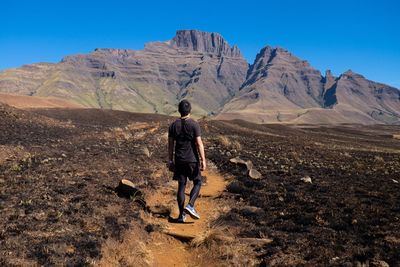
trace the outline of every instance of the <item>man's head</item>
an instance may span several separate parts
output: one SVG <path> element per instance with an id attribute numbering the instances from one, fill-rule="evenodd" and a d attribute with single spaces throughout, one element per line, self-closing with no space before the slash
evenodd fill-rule
<path id="1" fill-rule="evenodd" d="M 190 102 L 186 100 L 182 100 L 179 104 L 178 106 L 178 110 L 182 117 L 185 116 L 189 115 L 191 111 L 191 106 Z"/>

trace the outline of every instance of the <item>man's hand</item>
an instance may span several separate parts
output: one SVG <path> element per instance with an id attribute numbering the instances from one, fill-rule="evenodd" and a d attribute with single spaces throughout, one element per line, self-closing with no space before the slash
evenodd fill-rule
<path id="1" fill-rule="evenodd" d="M 201 160 L 200 165 L 200 169 L 201 171 L 205 171 L 206 169 L 206 161 L 205 160 Z"/>
<path id="2" fill-rule="evenodd" d="M 173 161 L 169 161 L 169 163 L 167 164 L 169 171 L 174 172 L 175 169 L 175 165 Z"/>
<path id="3" fill-rule="evenodd" d="M 196 138 L 196 143 L 201 160 L 200 165 L 200 170 L 202 171 L 206 170 L 206 162 L 205 157 L 204 146 L 202 140 L 200 136 L 199 136 L 197 137 Z"/>

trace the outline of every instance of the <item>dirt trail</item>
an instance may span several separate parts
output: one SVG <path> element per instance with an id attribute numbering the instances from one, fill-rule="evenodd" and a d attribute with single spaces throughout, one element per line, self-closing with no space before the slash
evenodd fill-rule
<path id="1" fill-rule="evenodd" d="M 189 241 L 197 237 L 203 236 L 209 228 L 210 221 L 218 216 L 218 210 L 215 198 L 219 196 L 226 186 L 226 180 L 215 170 L 209 170 L 202 173 L 202 175 L 207 177 L 207 182 L 202 186 L 200 195 L 195 204 L 196 209 L 202 217 L 198 220 L 194 220 L 188 216 L 185 224 L 181 224 L 169 222 L 166 216 L 155 217 L 150 215 L 147 219 L 149 223 L 160 226 L 160 231 L 152 232 L 152 241 L 149 245 L 149 250 L 153 256 L 153 266 L 189 266 L 188 260 L 194 255 L 189 255 L 189 251 L 186 243 L 178 240 Z M 148 199 L 148 205 L 154 209 L 163 205 L 167 205 L 171 212 L 170 217 L 175 218 L 178 216 L 178 211 L 175 194 L 177 185 L 172 183 L 163 190 L 158 190 L 155 194 Z M 190 191 L 192 184 L 189 182 L 187 186 L 186 203 L 188 200 Z"/>

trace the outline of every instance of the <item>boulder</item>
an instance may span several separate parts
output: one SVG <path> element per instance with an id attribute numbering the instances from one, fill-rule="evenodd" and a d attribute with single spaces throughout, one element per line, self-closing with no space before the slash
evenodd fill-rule
<path id="1" fill-rule="evenodd" d="M 230 162 L 235 164 L 240 165 L 246 168 L 248 176 L 253 179 L 260 179 L 262 178 L 262 174 L 254 168 L 252 161 L 248 160 L 246 161 L 238 157 L 236 157 L 230 159 Z"/>
<path id="2" fill-rule="evenodd" d="M 253 167 L 253 163 L 249 160 L 246 161 L 238 157 L 234 157 L 236 158 L 231 158 L 230 161 L 232 163 L 244 166 L 248 171 L 252 169 Z"/>
<path id="3" fill-rule="evenodd" d="M 133 182 L 130 181 L 126 179 L 122 179 L 119 183 L 119 184 L 115 189 L 115 191 L 119 197 L 125 197 L 123 198 L 134 199 L 132 198 L 138 199 L 142 199 L 143 197 L 143 193 L 138 189 L 136 187 Z"/>

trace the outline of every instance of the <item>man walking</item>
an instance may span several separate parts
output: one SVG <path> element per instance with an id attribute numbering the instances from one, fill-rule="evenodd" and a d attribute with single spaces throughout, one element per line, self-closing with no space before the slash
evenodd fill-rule
<path id="1" fill-rule="evenodd" d="M 172 123 L 169 127 L 168 141 L 169 163 L 168 163 L 170 171 L 174 171 L 173 180 L 178 180 L 178 187 L 177 198 L 179 209 L 179 213 L 178 222 L 182 223 L 185 222 L 187 212 L 193 219 L 199 219 L 200 217 L 194 207 L 195 201 L 199 194 L 201 186 L 201 179 L 200 170 L 203 171 L 206 169 L 206 163 L 203 143 L 201 137 L 201 132 L 199 124 L 197 122 L 190 118 L 191 106 L 190 102 L 186 100 L 182 100 L 179 104 L 178 108 L 181 118 Z M 187 179 L 193 181 L 193 187 L 190 193 L 190 199 L 188 204 L 185 208 L 185 190 Z"/>

